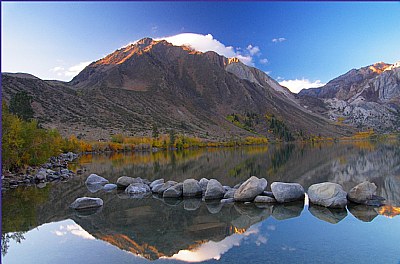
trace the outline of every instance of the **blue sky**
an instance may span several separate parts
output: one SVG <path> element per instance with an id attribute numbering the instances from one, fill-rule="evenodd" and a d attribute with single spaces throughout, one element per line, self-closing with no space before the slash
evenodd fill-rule
<path id="1" fill-rule="evenodd" d="M 327 82 L 333 78 L 350 70 L 382 61 L 392 63 L 400 60 L 400 2 L 333 3 L 315 2 L 230 2 L 198 2 L 194 3 L 182 2 L 169 3 L 151 2 L 144 3 L 140 2 L 38 3 L 2 2 L 2 48 L 2 72 L 27 72 L 44 79 L 56 79 L 69 81 L 87 63 L 98 59 L 129 43 L 147 36 L 155 38 L 169 37 L 184 33 L 194 33 L 204 37 L 206 47 L 208 40 L 216 41 L 226 48 L 248 60 L 247 63 L 261 69 L 279 81 L 300 80 L 303 85 L 316 85 Z"/>

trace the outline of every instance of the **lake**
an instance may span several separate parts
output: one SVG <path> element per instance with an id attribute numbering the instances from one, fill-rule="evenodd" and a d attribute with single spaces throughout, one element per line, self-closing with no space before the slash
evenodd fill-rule
<path id="1" fill-rule="evenodd" d="M 181 263 L 190 262 L 225 263 L 400 263 L 400 178 L 400 146 L 398 142 L 359 142 L 312 144 L 288 144 L 235 148 L 215 148 L 169 152 L 165 151 L 122 154 L 85 155 L 69 166 L 71 170 L 83 169 L 84 174 L 63 182 L 53 182 L 42 186 L 20 187 L 2 192 L 2 263 Z M 90 173 L 95 173 L 106 178 L 111 182 L 124 175 L 152 180 L 160 178 L 182 181 L 187 178 L 216 178 L 224 185 L 232 186 L 245 180 L 253 175 L 267 179 L 269 188 L 272 181 L 299 182 L 306 190 L 311 184 L 328 181 L 338 183 L 347 191 L 367 179 L 377 185 L 377 194 L 387 199 L 389 205 L 378 207 L 349 204 L 346 209 L 336 210 L 309 205 L 308 201 L 274 205 L 234 204 L 222 204 L 218 202 L 205 202 L 195 199 L 165 200 L 157 196 L 139 199 L 129 197 L 123 192 L 115 190 L 108 193 L 104 191 L 90 192 L 84 183 Z M 81 196 L 98 197 L 104 199 L 104 207 L 88 213 L 72 211 L 69 206 L 76 198 Z"/>

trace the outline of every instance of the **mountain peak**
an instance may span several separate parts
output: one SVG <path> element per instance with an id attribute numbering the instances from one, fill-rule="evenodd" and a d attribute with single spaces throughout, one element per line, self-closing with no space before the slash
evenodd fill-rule
<path id="1" fill-rule="evenodd" d="M 147 46 L 151 45 L 154 40 L 153 39 L 149 37 L 144 37 L 146 38 L 143 38 L 131 45 L 134 45 Z"/>
<path id="2" fill-rule="evenodd" d="M 388 69 L 388 68 L 392 66 L 393 65 L 382 62 L 378 62 L 368 67 L 370 70 L 378 74 L 380 74 L 384 71 Z"/>

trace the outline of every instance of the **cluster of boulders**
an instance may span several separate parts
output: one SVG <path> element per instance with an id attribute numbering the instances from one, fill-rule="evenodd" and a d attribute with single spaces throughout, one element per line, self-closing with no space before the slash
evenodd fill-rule
<path id="1" fill-rule="evenodd" d="M 375 195 L 377 187 L 376 184 L 366 181 L 359 184 L 354 187 L 347 193 L 343 190 L 341 185 L 334 183 L 327 182 L 311 185 L 308 190 L 308 195 L 310 203 L 326 207 L 333 208 L 345 208 L 349 201 L 358 204 L 366 205 L 371 206 L 380 206 L 384 205 L 384 198 L 379 196 Z"/>
<path id="2" fill-rule="evenodd" d="M 61 180 L 65 180 L 76 175 L 73 171 L 67 169 L 68 163 L 76 159 L 78 155 L 72 152 L 68 152 L 55 157 L 51 157 L 48 162 L 44 164 L 37 168 L 28 167 L 25 173 L 13 174 L 9 173 L 5 176 L 4 174 L 2 178 L 4 186 L 11 188 L 15 188 L 21 185 L 29 185 L 36 184 L 37 187 L 41 188 L 45 186 L 47 181 L 48 182 Z M 78 170 L 76 174 L 80 174 L 83 172 Z"/>
<path id="3" fill-rule="evenodd" d="M 285 203 L 297 201 L 304 201 L 305 195 L 304 189 L 300 184 L 296 183 L 273 182 L 271 185 L 271 192 L 267 191 L 267 180 L 253 176 L 244 182 L 231 187 L 222 185 L 218 180 L 202 178 L 201 180 L 191 179 L 187 179 L 182 182 L 170 181 L 159 179 L 152 181 L 138 177 L 136 178 L 124 176 L 118 178 L 116 184 L 110 184 L 108 180 L 96 174 L 91 174 L 87 179 L 85 183 L 90 192 L 95 192 L 102 189 L 106 191 L 111 191 L 117 189 L 123 189 L 127 195 L 133 198 L 142 198 L 150 196 L 152 194 L 156 194 L 166 199 L 199 197 L 206 201 L 209 200 L 218 200 L 222 203 L 242 202 L 247 203 Z M 335 183 L 325 182 L 310 186 L 308 190 L 308 195 L 310 203 L 330 208 L 344 208 L 349 201 L 360 204 L 379 206 L 383 204 L 384 198 L 375 195 L 376 187 L 374 183 L 364 182 L 356 186 L 347 194 L 340 185 Z M 83 201 L 85 205 L 90 203 L 85 200 L 92 199 L 87 197 Z M 92 202 L 94 206 L 99 206 L 98 200 Z"/>

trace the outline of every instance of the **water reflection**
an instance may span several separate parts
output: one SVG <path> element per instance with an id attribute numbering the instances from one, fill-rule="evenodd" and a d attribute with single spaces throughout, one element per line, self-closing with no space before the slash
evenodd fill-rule
<path id="1" fill-rule="evenodd" d="M 266 242 L 267 238 L 257 231 L 260 224 L 269 219 L 285 222 L 302 219 L 304 214 L 309 214 L 325 223 L 333 224 L 345 222 L 350 214 L 361 222 L 373 222 L 382 215 L 395 218 L 400 212 L 400 152 L 398 143 L 378 144 L 357 144 L 306 145 L 281 145 L 256 148 L 188 150 L 176 153 L 170 152 L 120 154 L 109 156 L 84 156 L 74 168 L 86 168 L 85 174 L 64 183 L 54 183 L 46 185 L 43 189 L 35 188 L 21 188 L 3 193 L 3 203 L 2 242 L 3 255 L 7 251 L 9 243 L 14 239 L 24 243 L 24 233 L 46 223 L 63 221 L 71 218 L 76 225 L 63 225 L 54 230 L 54 235 L 61 237 L 69 235 L 104 241 L 121 249 L 151 260 L 159 259 L 198 260 L 218 259 L 233 247 L 241 245 L 246 238 L 254 236 L 258 244 Z M 204 202 L 199 199 L 163 199 L 156 195 L 151 197 L 135 199 L 118 190 L 108 193 L 101 190 L 88 190 L 83 182 L 90 173 L 96 173 L 114 182 L 122 175 L 146 178 L 152 180 L 159 178 L 170 180 L 182 181 L 187 178 L 216 178 L 224 185 L 232 186 L 254 175 L 266 178 L 269 183 L 275 181 L 298 182 L 306 188 L 315 183 L 328 181 L 340 183 L 346 191 L 362 181 L 367 180 L 374 182 L 378 187 L 377 194 L 390 200 L 390 205 L 379 208 L 350 204 L 343 210 L 334 210 L 316 206 L 309 206 L 303 202 L 270 205 L 250 204 L 222 204 L 218 202 Z M 82 196 L 101 197 L 104 201 L 104 207 L 91 211 L 76 212 L 67 208 L 75 199 Z"/>

